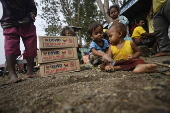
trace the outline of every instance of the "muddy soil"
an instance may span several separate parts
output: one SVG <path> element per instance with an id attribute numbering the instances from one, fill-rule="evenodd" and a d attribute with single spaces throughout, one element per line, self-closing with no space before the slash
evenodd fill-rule
<path id="1" fill-rule="evenodd" d="M 110 73 L 104 72 L 98 72 L 94 70 L 87 70 L 48 77 L 43 77 L 27 79 L 23 79 L 23 81 L 18 83 L 6 85 L 7 76 L 4 78 L 0 77 L 0 113 L 170 113 L 170 68 L 165 65 L 161 63 L 170 57 L 163 57 L 159 57 L 151 58 L 153 57 L 143 58 L 148 62 L 155 62 L 159 64 L 159 70 L 166 70 L 165 72 L 157 73 L 135 74 L 130 71 L 118 71 Z M 24 77 L 23 73 L 18 75 L 21 77 Z"/>

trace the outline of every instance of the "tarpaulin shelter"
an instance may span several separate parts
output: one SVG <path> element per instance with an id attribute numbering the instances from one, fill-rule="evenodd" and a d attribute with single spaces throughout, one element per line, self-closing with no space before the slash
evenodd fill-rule
<path id="1" fill-rule="evenodd" d="M 129 0 L 128 2 L 121 7 L 120 14 L 126 16 L 130 22 L 131 21 L 137 19 L 137 18 L 146 16 L 149 12 L 151 8 L 152 2 L 152 0 Z"/>

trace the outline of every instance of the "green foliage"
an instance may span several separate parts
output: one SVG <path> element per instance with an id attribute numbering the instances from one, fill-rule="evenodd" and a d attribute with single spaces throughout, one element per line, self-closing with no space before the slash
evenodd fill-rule
<path id="1" fill-rule="evenodd" d="M 82 27 L 81 32 L 80 34 L 79 32 L 79 37 L 86 40 L 87 41 L 91 40 L 91 38 L 88 38 L 87 29 L 89 24 L 90 24 L 93 22 L 97 21 L 102 23 L 103 21 L 103 17 L 101 13 L 97 8 L 97 5 L 95 4 L 95 0 L 41 0 L 41 3 L 39 7 L 41 7 L 42 15 L 41 13 L 40 17 L 45 20 L 48 25 L 44 28 L 46 33 L 46 35 L 50 36 L 52 35 L 54 36 L 60 34 L 60 31 L 63 26 L 64 25 L 80 27 Z"/>
<path id="2" fill-rule="evenodd" d="M 42 12 L 39 16 L 46 21 L 47 25 L 46 27 L 44 24 L 44 29 L 46 33 L 47 36 L 53 36 L 57 35 L 61 28 L 61 24 L 60 19 L 58 15 L 58 11 L 59 5 L 55 5 L 60 3 L 58 1 L 50 0 L 41 0 L 40 5 L 41 6 L 37 8 L 40 8 Z"/>

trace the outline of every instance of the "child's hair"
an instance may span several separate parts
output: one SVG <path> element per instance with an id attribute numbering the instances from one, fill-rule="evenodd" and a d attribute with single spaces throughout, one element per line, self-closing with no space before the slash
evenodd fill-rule
<path id="1" fill-rule="evenodd" d="M 66 36 L 65 32 L 67 31 L 65 30 L 71 31 L 73 35 L 73 36 L 77 36 L 76 35 L 73 28 L 72 28 L 68 26 L 64 26 L 61 31 L 60 36 Z"/>
<path id="2" fill-rule="evenodd" d="M 110 6 L 107 12 L 107 13 L 110 17 L 110 11 L 112 8 L 116 8 L 119 14 L 120 12 L 120 8 L 118 4 L 113 4 L 115 5 Z"/>
<path id="3" fill-rule="evenodd" d="M 101 23 L 95 22 L 91 24 L 90 24 L 88 28 L 88 31 L 86 32 L 88 32 L 90 36 L 92 36 L 92 32 L 99 26 L 101 26 L 102 30 L 103 28 L 103 27 Z"/>
<path id="4" fill-rule="evenodd" d="M 116 32 L 119 32 L 117 33 L 122 32 L 122 37 L 125 37 L 127 33 L 127 30 L 125 25 L 119 22 L 115 22 L 117 23 L 113 23 L 109 29 L 114 26 L 116 28 Z"/>
<path id="5" fill-rule="evenodd" d="M 141 20 L 146 21 L 144 18 L 138 18 L 136 21 L 136 22 L 138 25 Z"/>

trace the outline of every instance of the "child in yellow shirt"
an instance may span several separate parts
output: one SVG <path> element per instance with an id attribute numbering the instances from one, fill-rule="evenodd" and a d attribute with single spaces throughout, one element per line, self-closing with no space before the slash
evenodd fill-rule
<path id="1" fill-rule="evenodd" d="M 109 57 L 116 61 L 116 63 L 113 67 L 113 65 L 110 65 L 109 61 L 104 62 L 106 63 L 101 64 L 101 70 L 107 71 L 108 70 L 111 68 L 115 70 L 133 70 L 134 73 L 154 72 L 158 71 L 157 70 L 157 65 L 155 64 L 145 64 L 145 62 L 141 59 L 139 59 L 140 54 L 141 54 L 139 49 L 133 41 L 124 40 L 124 38 L 126 35 L 126 28 L 124 24 L 116 22 L 118 23 L 113 23 L 111 27 L 109 28 L 107 33 L 111 44 L 107 52 L 108 57 Z"/>

